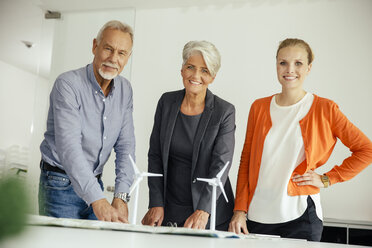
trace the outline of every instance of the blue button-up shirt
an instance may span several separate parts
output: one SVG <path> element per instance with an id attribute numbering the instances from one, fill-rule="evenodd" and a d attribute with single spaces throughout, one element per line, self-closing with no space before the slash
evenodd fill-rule
<path id="1" fill-rule="evenodd" d="M 42 158 L 47 163 L 65 170 L 70 179 L 76 193 L 89 204 L 105 197 L 95 176 L 101 174 L 112 150 L 116 153 L 115 165 L 116 169 L 115 192 L 128 192 L 133 180 L 134 173 L 128 157 L 129 153 L 134 159 L 135 143 L 133 120 L 132 114 L 133 110 L 132 89 L 129 81 L 119 75 L 113 79 L 113 85 L 107 98 L 97 82 L 93 70 L 93 65 L 89 64 L 85 67 L 61 74 L 56 80 L 50 95 L 50 105 L 47 122 L 47 130 L 44 135 L 44 139 L 40 147 Z"/>

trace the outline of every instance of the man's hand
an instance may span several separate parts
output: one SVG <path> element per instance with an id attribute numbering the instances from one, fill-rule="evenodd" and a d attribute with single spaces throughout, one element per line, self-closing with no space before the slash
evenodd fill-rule
<path id="1" fill-rule="evenodd" d="M 241 234 L 241 233 L 245 234 L 249 234 L 246 223 L 246 219 L 245 212 L 243 211 L 234 211 L 234 214 L 229 225 L 229 227 L 228 231 L 233 232 L 234 232 L 237 234 Z"/>
<path id="2" fill-rule="evenodd" d="M 161 226 L 164 216 L 164 208 L 162 207 L 152 207 L 154 208 L 150 208 L 144 217 L 143 216 L 142 223 L 144 225 L 157 226 Z"/>
<path id="3" fill-rule="evenodd" d="M 91 204 L 94 212 L 98 220 L 104 221 L 115 222 L 123 222 L 123 220 L 119 217 L 119 213 L 115 208 L 110 205 L 108 201 L 105 198 L 95 201 Z"/>
<path id="4" fill-rule="evenodd" d="M 188 228 L 199 229 L 205 229 L 206 226 L 208 221 L 209 215 L 210 214 L 202 210 L 196 210 L 192 215 L 187 218 L 185 222 L 184 227 Z"/>
<path id="5" fill-rule="evenodd" d="M 113 209 L 114 207 L 118 212 L 119 217 L 118 215 L 120 221 L 124 223 L 129 223 L 128 218 L 128 207 L 127 203 L 125 203 L 122 199 L 116 198 L 114 197 L 111 205 L 112 205 Z"/>

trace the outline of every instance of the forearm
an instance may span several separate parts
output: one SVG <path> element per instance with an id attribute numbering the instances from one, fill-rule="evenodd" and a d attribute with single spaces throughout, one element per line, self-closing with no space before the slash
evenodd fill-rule
<path id="1" fill-rule="evenodd" d="M 372 163 L 372 143 L 367 136 L 352 123 L 347 119 L 345 115 L 341 112 L 336 104 L 331 106 L 332 118 L 330 118 L 332 131 L 333 135 L 337 137 L 341 140 L 343 144 L 349 148 L 352 154 L 344 160 L 340 166 L 336 166 L 330 171 L 326 173 L 329 176 L 331 184 L 333 184 L 351 179 Z"/>
<path id="2" fill-rule="evenodd" d="M 129 193 L 129 189 L 133 182 L 134 171 L 129 158 L 129 154 L 135 161 L 135 140 L 133 119 L 132 110 L 132 103 L 130 102 L 126 111 L 124 116 L 124 120 L 120 131 L 119 136 L 114 146 L 114 150 L 116 155 L 115 166 L 116 179 L 115 182 L 115 193 L 122 192 Z"/>
<path id="3" fill-rule="evenodd" d="M 163 177 L 150 177 L 148 178 L 149 194 L 149 208 L 158 207 L 164 207 L 165 200 L 164 199 L 164 186 Z"/>
<path id="4" fill-rule="evenodd" d="M 57 143 L 57 150 L 63 167 L 70 179 L 75 192 L 89 205 L 93 202 L 100 199 L 104 198 L 104 195 L 100 186 L 93 172 L 93 165 L 88 163 L 84 156 L 81 146 L 76 140 L 74 143 L 74 139 L 69 140 L 70 142 L 63 139 L 59 141 L 56 137 Z"/>
<path id="5" fill-rule="evenodd" d="M 251 142 L 250 138 L 247 137 L 248 139 L 244 145 L 243 151 L 242 152 L 241 159 L 238 172 L 236 190 L 236 194 L 234 210 L 248 211 L 248 206 L 249 184 L 249 166 L 250 158 Z"/>
<path id="6" fill-rule="evenodd" d="M 250 146 L 250 142 L 248 145 L 246 141 L 243 149 L 241 157 L 240 165 L 239 167 L 237 180 L 236 191 L 235 205 L 234 210 L 248 211 L 247 210 L 248 208 L 247 203 L 248 205 L 249 183 L 249 166 Z"/>
<path id="7" fill-rule="evenodd" d="M 148 177 L 149 197 L 149 208 L 156 207 L 164 207 L 164 182 L 166 175 L 164 174 L 159 145 L 155 145 L 159 142 L 150 142 L 150 147 L 148 155 L 148 172 L 152 173 L 163 174 L 163 177 Z"/>
<path id="8" fill-rule="evenodd" d="M 165 176 L 168 176 L 164 174 L 163 168 L 162 161 L 160 158 L 160 154 L 157 154 L 157 152 L 153 150 L 158 148 L 154 148 L 150 143 L 150 149 L 148 159 L 148 172 L 153 173 L 161 174 L 164 176 L 160 177 L 149 177 L 148 179 L 149 195 L 149 208 L 156 207 L 164 207 L 164 180 L 166 180 Z"/>

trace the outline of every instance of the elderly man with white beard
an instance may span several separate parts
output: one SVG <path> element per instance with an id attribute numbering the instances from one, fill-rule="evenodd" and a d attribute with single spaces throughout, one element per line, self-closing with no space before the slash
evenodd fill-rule
<path id="1" fill-rule="evenodd" d="M 42 157 L 40 164 L 41 171 L 39 189 L 39 211 L 41 215 L 66 218 L 88 219 L 128 223 L 128 213 L 129 189 L 133 181 L 133 171 L 129 159 L 129 154 L 134 158 L 135 142 L 132 112 L 133 108 L 132 89 L 129 81 L 123 77 L 119 75 L 127 63 L 132 52 L 133 40 L 133 32 L 131 27 L 118 21 L 110 21 L 103 26 L 94 40 L 92 50 L 94 57 L 93 63 L 79 69 L 66 72 L 60 75 L 56 80 L 50 95 L 50 105 L 47 122 L 47 129 L 40 147 Z M 115 165 L 116 176 L 114 197 L 111 205 L 106 199 L 103 192 L 103 184 L 101 178 L 103 168 L 109 157 L 113 148 L 116 154 Z"/>

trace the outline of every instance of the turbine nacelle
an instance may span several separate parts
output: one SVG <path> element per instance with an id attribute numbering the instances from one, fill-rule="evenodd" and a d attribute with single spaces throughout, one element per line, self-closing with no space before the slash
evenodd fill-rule
<path id="1" fill-rule="evenodd" d="M 228 199 L 224 190 L 223 183 L 222 185 L 221 178 L 222 176 L 229 164 L 229 160 L 218 174 L 213 178 L 197 178 L 198 181 L 208 182 L 207 183 L 212 186 L 212 195 L 211 206 L 210 225 L 210 230 L 215 230 L 215 226 L 216 208 L 216 198 L 217 192 L 216 188 L 218 187 L 222 190 L 221 191 L 225 198 L 226 202 L 228 202 Z"/>
<path id="2" fill-rule="evenodd" d="M 224 172 L 228 166 L 229 165 L 229 161 L 228 161 L 218 174 L 217 174 L 215 178 L 209 178 L 211 179 L 203 178 L 197 178 L 198 181 L 203 181 L 208 183 L 209 185 L 213 186 L 217 187 L 216 186 L 220 187 L 221 191 L 225 198 L 226 202 L 228 202 L 228 199 L 224 190 L 224 188 L 221 181 L 221 178 Z"/>

